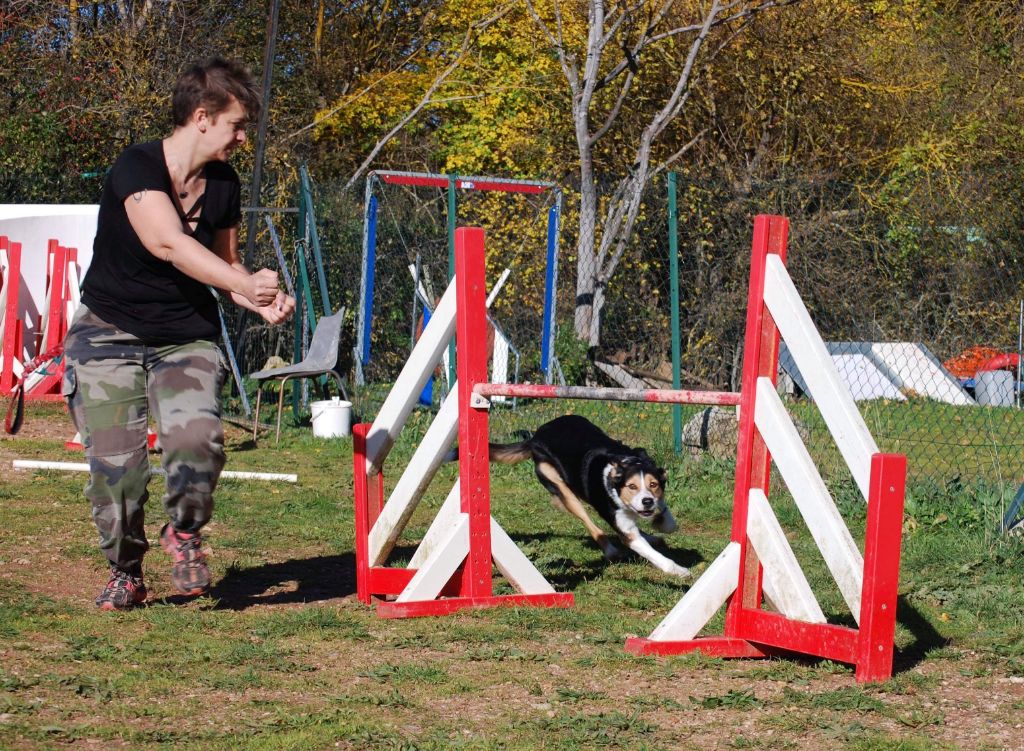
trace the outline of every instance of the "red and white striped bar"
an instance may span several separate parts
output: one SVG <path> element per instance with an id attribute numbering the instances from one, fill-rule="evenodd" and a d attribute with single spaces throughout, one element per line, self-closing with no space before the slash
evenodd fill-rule
<path id="1" fill-rule="evenodd" d="M 741 394 L 733 392 L 724 392 L 689 390 L 649 389 L 633 389 L 575 386 L 561 386 L 538 384 L 513 384 L 479 383 L 474 386 L 474 393 L 484 397 L 503 396 L 509 397 L 554 399 L 554 398 L 682 404 L 736 406 L 740 404 Z"/>

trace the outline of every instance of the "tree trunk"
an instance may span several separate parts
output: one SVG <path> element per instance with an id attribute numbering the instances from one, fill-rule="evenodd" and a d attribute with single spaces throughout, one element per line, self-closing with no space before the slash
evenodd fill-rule
<path id="1" fill-rule="evenodd" d="M 594 303 L 598 285 L 598 258 L 595 250 L 596 242 L 597 212 L 597 188 L 590 159 L 581 159 L 581 182 L 577 248 L 577 276 L 574 327 L 577 336 L 580 340 L 589 341 L 593 325 Z"/>
<path id="2" fill-rule="evenodd" d="M 77 42 L 79 34 L 79 4 L 78 0 L 69 0 L 68 5 L 68 46 L 69 52 L 72 58 L 77 57 Z"/>

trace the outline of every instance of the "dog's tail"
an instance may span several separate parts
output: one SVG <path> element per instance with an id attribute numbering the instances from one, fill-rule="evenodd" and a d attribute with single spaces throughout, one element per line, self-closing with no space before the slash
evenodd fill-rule
<path id="1" fill-rule="evenodd" d="M 491 462 L 506 464 L 514 464 L 525 460 L 531 458 L 532 452 L 528 441 L 518 442 L 520 443 L 506 444 L 501 444 L 489 443 L 489 458 Z"/>
<path id="2" fill-rule="evenodd" d="M 513 464 L 521 462 L 532 457 L 532 453 L 528 439 L 518 443 L 505 444 L 489 443 L 489 460 L 494 463 Z M 455 446 L 445 455 L 445 462 L 457 461 L 459 457 L 459 447 Z"/>

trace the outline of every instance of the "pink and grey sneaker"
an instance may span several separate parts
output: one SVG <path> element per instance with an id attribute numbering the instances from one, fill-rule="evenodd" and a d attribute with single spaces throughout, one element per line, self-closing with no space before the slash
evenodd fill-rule
<path id="1" fill-rule="evenodd" d="M 102 610 L 127 610 L 145 603 L 147 592 L 140 569 L 135 573 L 111 565 L 110 577 L 104 589 L 95 600 L 96 605 Z"/>
<path id="2" fill-rule="evenodd" d="M 198 595 L 204 593 L 210 585 L 210 574 L 205 561 L 205 555 L 201 550 L 201 536 L 197 533 L 186 533 L 175 530 L 168 522 L 160 531 L 160 544 L 172 557 L 171 579 L 174 586 L 182 593 L 188 595 Z"/>

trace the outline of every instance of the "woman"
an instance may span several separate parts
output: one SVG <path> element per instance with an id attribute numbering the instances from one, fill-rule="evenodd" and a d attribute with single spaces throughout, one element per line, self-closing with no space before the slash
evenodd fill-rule
<path id="1" fill-rule="evenodd" d="M 155 418 L 167 478 L 163 503 L 170 520 L 160 531 L 161 544 L 171 555 L 173 586 L 185 594 L 201 594 L 210 586 L 210 576 L 201 547 L 200 529 L 211 519 L 213 491 L 225 461 L 219 397 L 226 370 L 217 341 L 219 331 L 218 308 L 210 286 L 226 291 L 235 303 L 260 315 L 268 324 L 278 324 L 290 318 L 296 301 L 279 290 L 277 273 L 266 269 L 250 274 L 241 263 L 238 251 L 238 225 L 241 217 L 239 177 L 226 160 L 246 139 L 245 126 L 258 116 L 260 101 L 251 75 L 240 65 L 217 58 L 188 68 L 176 82 L 172 100 L 173 132 L 165 139 L 133 145 L 121 154 L 107 176 L 101 199 L 93 257 L 82 285 L 82 303 L 65 339 L 66 368 L 63 390 L 90 464 L 90 479 L 85 489 L 112 573 L 95 604 L 105 610 L 129 609 L 146 601 L 142 561 L 148 547 L 143 512 L 150 475 L 147 445 L 149 411 Z"/>

